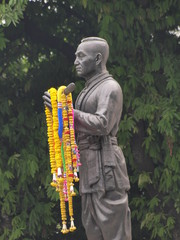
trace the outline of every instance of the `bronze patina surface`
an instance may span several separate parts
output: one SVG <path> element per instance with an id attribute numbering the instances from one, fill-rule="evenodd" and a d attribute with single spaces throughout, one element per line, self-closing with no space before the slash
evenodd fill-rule
<path id="1" fill-rule="evenodd" d="M 76 101 L 74 113 L 75 121 L 75 126 L 77 134 L 77 140 L 80 151 L 80 157 L 82 165 L 80 168 L 80 192 L 82 199 L 82 221 L 85 228 L 88 240 L 131 240 L 131 226 L 130 211 L 128 205 L 128 195 L 127 193 L 130 188 L 129 180 L 127 172 L 125 158 L 117 142 L 116 136 L 120 122 L 123 102 L 123 94 L 120 86 L 107 71 L 106 64 L 109 53 L 109 47 L 107 43 L 104 39 L 94 37 L 90 37 L 82 40 L 76 51 L 76 58 L 74 62 L 78 76 L 85 78 L 85 87 L 80 93 Z"/>

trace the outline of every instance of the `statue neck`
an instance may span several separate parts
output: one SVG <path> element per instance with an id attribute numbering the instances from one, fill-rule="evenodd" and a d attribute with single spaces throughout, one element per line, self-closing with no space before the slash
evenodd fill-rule
<path id="1" fill-rule="evenodd" d="M 97 78 L 95 77 L 103 73 L 105 73 L 107 72 L 106 66 L 99 66 L 96 71 L 92 73 L 92 74 L 86 77 L 85 76 L 85 80 L 86 82 L 93 78 Z"/>

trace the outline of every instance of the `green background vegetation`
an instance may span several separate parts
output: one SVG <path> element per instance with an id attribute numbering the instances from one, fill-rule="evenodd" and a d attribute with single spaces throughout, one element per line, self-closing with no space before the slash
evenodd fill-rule
<path id="1" fill-rule="evenodd" d="M 118 136 L 118 140 L 126 157 L 131 186 L 129 201 L 132 214 L 132 220 L 133 240 L 180 240 L 180 234 L 180 118 L 180 47 L 177 29 L 180 24 L 180 1 L 176 0 L 73 0 L 33 0 L 12 0 L 0 2 L 0 137 L 0 240 L 61 239 L 86 240 L 81 221 L 81 208 L 79 195 L 74 200 L 76 232 L 63 236 L 60 232 L 61 228 L 58 197 L 50 185 L 51 180 L 44 109 L 42 98 L 43 92 L 49 88 L 76 82 L 76 89 L 73 95 L 74 101 L 83 85 L 83 81 L 77 78 L 73 66 L 75 50 L 81 39 L 88 36 L 99 36 L 105 38 L 110 46 L 110 56 L 108 64 L 109 71 L 120 84 L 124 94 L 124 106 L 123 115 Z"/>

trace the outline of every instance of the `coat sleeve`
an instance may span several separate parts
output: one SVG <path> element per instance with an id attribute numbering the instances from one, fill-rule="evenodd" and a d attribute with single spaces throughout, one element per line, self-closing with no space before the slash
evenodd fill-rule
<path id="1" fill-rule="evenodd" d="M 100 90 L 98 91 L 97 102 L 97 109 L 95 113 L 94 114 L 86 112 L 84 112 L 75 109 L 74 112 L 75 128 L 76 132 L 80 132 L 91 135 L 109 135 L 109 134 L 114 126 L 119 123 L 120 118 L 122 110 L 122 101 L 123 103 L 122 91 L 119 85 L 116 81 L 112 81 L 109 83 L 104 83 L 103 86 L 100 86 Z"/>

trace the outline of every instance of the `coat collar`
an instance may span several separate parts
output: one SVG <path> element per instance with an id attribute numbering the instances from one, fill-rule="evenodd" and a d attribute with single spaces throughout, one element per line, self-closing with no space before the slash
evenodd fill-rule
<path id="1" fill-rule="evenodd" d="M 102 80 L 108 77 L 112 77 L 111 76 L 107 70 L 106 72 L 100 73 L 99 75 L 99 73 L 94 76 L 88 80 L 85 84 L 86 89 L 87 88 L 91 88 L 92 87 Z"/>

